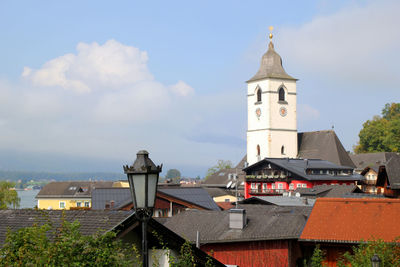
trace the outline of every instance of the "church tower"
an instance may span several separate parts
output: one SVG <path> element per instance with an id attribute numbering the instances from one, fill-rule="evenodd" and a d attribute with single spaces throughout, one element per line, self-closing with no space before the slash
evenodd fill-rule
<path id="1" fill-rule="evenodd" d="M 270 41 L 267 52 L 263 55 L 260 68 L 256 74 L 251 79 L 247 81 L 248 87 L 247 97 L 248 99 L 248 119 L 247 142 L 247 161 L 251 165 L 266 157 L 282 158 L 283 157 L 296 158 L 298 153 L 297 140 L 297 111 L 296 104 L 297 100 L 296 85 L 296 79 L 287 74 L 283 68 L 281 58 L 274 48 L 272 41 Z M 268 36 L 272 40 L 272 33 Z"/>

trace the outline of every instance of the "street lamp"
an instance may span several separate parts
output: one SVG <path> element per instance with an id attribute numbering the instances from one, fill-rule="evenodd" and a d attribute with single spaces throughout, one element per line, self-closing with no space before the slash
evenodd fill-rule
<path id="1" fill-rule="evenodd" d="M 127 174 L 128 179 L 135 212 L 135 214 L 142 223 L 142 253 L 143 267 L 148 267 L 147 227 L 147 222 L 152 216 L 155 203 L 158 179 L 163 166 L 156 166 L 148 156 L 149 152 L 142 150 L 137 153 L 137 157 L 132 166 L 123 166 L 125 174 Z"/>
<path id="2" fill-rule="evenodd" d="M 377 256 L 379 255 L 375 254 L 371 257 L 371 261 L 372 267 L 380 267 L 381 261 L 381 259 Z"/>

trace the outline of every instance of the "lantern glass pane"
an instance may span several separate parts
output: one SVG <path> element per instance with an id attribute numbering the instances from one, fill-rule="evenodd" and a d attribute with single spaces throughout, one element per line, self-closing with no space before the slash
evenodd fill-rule
<path id="1" fill-rule="evenodd" d="M 157 186 L 158 174 L 148 174 L 148 207 L 152 208 L 154 205 L 156 193 Z"/>
<path id="2" fill-rule="evenodd" d="M 145 203 L 145 174 L 134 174 L 136 175 L 132 175 L 134 188 L 134 192 L 136 197 L 136 203 L 138 205 L 134 208 L 146 208 Z"/>

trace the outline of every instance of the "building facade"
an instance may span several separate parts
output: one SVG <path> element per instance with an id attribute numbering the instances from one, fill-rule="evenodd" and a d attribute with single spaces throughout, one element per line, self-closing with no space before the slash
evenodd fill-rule
<path id="1" fill-rule="evenodd" d="M 281 57 L 275 52 L 273 43 L 269 42 L 268 51 L 263 55 L 259 71 L 247 82 L 248 86 L 247 93 L 248 111 L 247 150 L 247 161 L 250 165 L 255 163 L 266 157 L 288 157 L 292 158 L 297 157 L 298 151 L 297 138 L 297 98 L 296 79 L 287 74 L 283 68 Z"/>

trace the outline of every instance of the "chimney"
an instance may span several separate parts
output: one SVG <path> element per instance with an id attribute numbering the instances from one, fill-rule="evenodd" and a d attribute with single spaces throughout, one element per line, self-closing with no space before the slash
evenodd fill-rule
<path id="1" fill-rule="evenodd" d="M 110 202 L 110 208 L 113 209 L 114 207 L 115 202 L 116 201 L 112 200 Z"/>
<path id="2" fill-rule="evenodd" d="M 244 209 L 230 209 L 229 212 L 229 228 L 234 229 L 243 229 L 246 225 L 247 221 L 246 212 Z"/>

